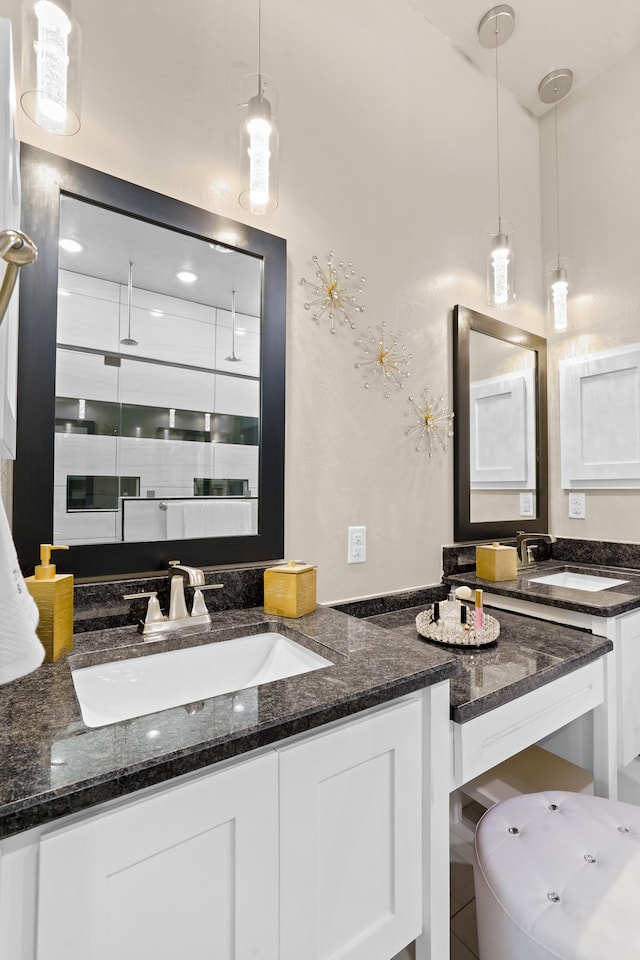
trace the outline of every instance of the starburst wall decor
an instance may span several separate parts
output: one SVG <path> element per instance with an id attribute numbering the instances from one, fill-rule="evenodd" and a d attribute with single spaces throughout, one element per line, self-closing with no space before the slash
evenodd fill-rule
<path id="1" fill-rule="evenodd" d="M 422 393 L 421 403 L 409 395 L 408 401 L 411 415 L 416 422 L 406 430 L 407 436 L 418 431 L 417 453 L 424 449 L 431 458 L 434 449 L 439 447 L 443 450 L 447 450 L 447 439 L 453 436 L 452 422 L 454 414 L 448 412 L 442 397 L 438 399 L 429 397 L 429 391 L 426 387 Z"/>
<path id="2" fill-rule="evenodd" d="M 381 383 L 385 398 L 389 397 L 389 387 L 403 388 L 405 380 L 410 376 L 407 367 L 411 359 L 411 354 L 407 354 L 405 344 L 398 348 L 399 332 L 395 338 L 392 331 L 386 332 L 386 323 L 384 322 L 379 336 L 375 335 L 371 327 L 368 328 L 368 336 L 361 335 L 356 343 L 363 349 L 365 359 L 358 360 L 355 364 L 355 368 L 371 367 L 371 377 L 364 384 L 365 388 L 369 389 L 373 380 Z"/>
<path id="3" fill-rule="evenodd" d="M 365 283 L 365 278 L 355 281 L 356 272 L 351 261 L 335 263 L 335 255 L 332 250 L 327 257 L 326 269 L 320 265 L 318 256 L 313 256 L 312 260 L 316 266 L 316 281 L 310 281 L 303 278 L 299 282 L 310 287 L 311 297 L 303 306 L 308 310 L 313 310 L 312 319 L 317 322 L 323 319 L 326 310 L 330 325 L 330 333 L 336 334 L 335 320 L 340 318 L 354 330 L 355 324 L 351 317 L 351 312 L 364 312 L 364 306 L 358 303 L 357 298 L 362 292 L 361 284 Z"/>

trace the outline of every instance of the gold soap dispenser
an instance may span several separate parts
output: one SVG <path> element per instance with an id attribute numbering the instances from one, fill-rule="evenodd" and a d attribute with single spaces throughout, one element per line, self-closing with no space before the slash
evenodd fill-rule
<path id="1" fill-rule="evenodd" d="M 73 593 L 74 579 L 72 574 L 56 574 L 56 567 L 51 561 L 51 550 L 68 550 L 69 546 L 46 544 L 40 544 L 40 564 L 35 566 L 34 575 L 24 579 L 28 589 L 39 609 L 39 622 L 37 628 L 37 634 L 45 650 L 45 660 L 49 662 L 56 661 L 72 650 L 73 642 Z"/>

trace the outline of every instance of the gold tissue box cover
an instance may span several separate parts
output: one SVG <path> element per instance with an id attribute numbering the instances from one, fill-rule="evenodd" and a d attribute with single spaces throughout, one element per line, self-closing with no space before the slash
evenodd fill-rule
<path id="1" fill-rule="evenodd" d="M 290 563 L 266 569 L 264 573 L 264 612 L 291 618 L 298 618 L 316 609 L 316 566 L 291 562 Z"/>
<path id="2" fill-rule="evenodd" d="M 515 548 L 495 543 L 490 545 L 480 545 L 476 547 L 476 573 L 479 578 L 495 582 L 517 579 L 517 554 Z"/>

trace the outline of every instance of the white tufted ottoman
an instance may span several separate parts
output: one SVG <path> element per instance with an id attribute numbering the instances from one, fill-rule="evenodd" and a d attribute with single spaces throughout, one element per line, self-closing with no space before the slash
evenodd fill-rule
<path id="1" fill-rule="evenodd" d="M 640 960 L 640 806 L 564 791 L 550 791 L 513 797 L 493 806 L 481 819 L 476 830 L 474 874 L 480 960 L 550 960 Z"/>

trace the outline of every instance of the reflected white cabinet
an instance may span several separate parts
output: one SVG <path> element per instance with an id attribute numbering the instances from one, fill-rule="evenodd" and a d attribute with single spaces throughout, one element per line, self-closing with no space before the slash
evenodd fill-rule
<path id="1" fill-rule="evenodd" d="M 400 702 L 394 707 L 280 750 L 281 960 L 326 960 L 388 960 L 421 933 L 421 703 Z"/>
<path id="2" fill-rule="evenodd" d="M 152 796 L 46 835 L 40 843 L 40 864 L 37 960 L 174 960 L 179 956 L 212 957 L 220 960 L 274 960 L 278 957 L 277 782 L 277 755 L 269 753 L 174 787 Z"/>

